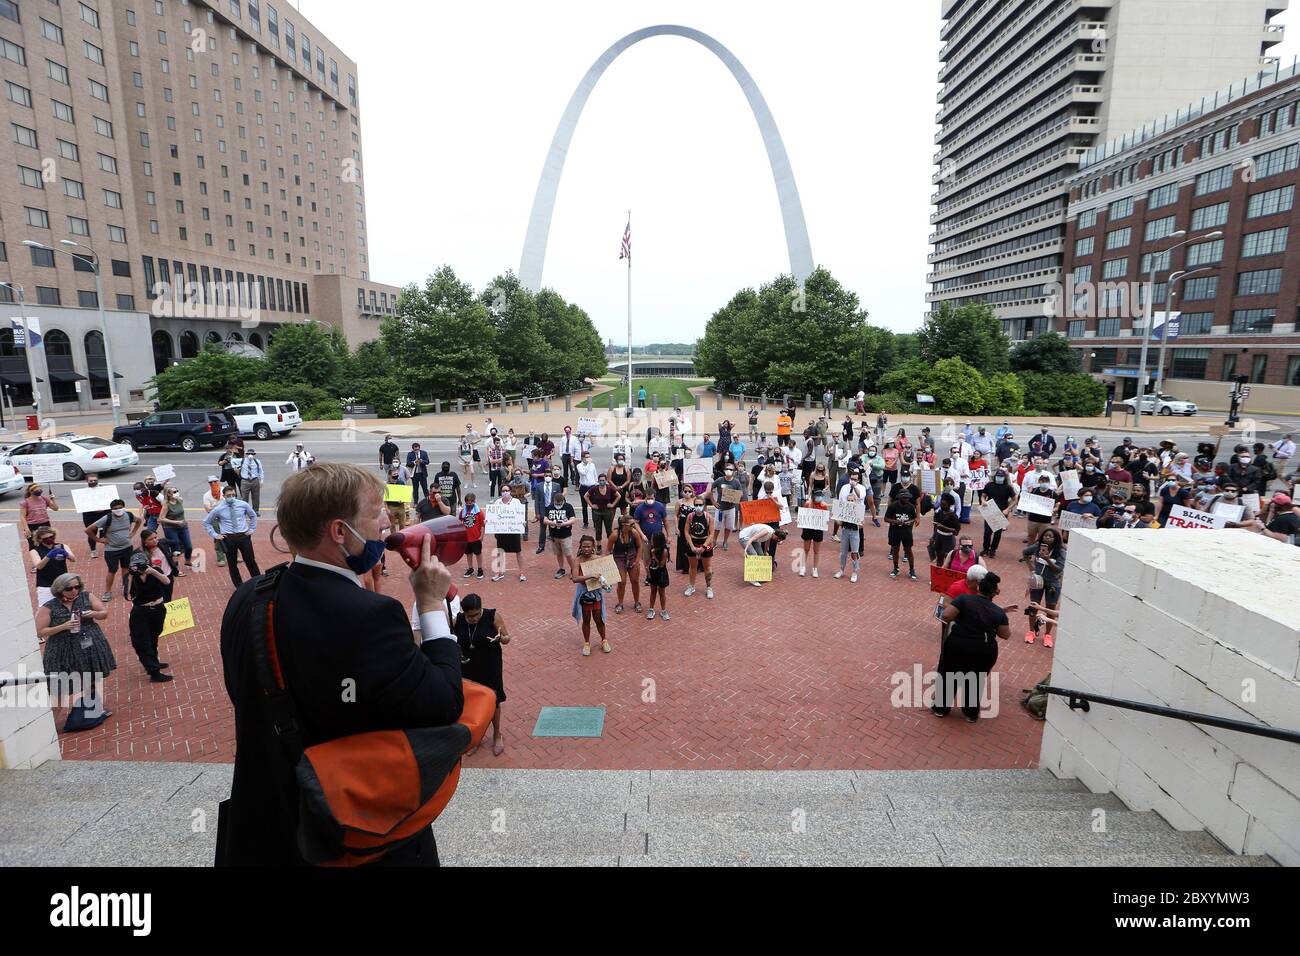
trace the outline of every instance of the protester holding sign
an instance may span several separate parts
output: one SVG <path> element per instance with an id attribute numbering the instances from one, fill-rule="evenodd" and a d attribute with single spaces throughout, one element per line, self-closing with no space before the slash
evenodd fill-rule
<path id="1" fill-rule="evenodd" d="M 499 582 L 506 577 L 506 560 L 504 555 L 515 554 L 516 569 L 520 583 L 526 581 L 522 562 L 521 545 L 522 531 L 499 532 L 487 530 L 494 534 L 495 544 L 500 556 L 500 565 L 494 557 L 494 569 L 493 582 Z M 513 516 L 519 527 L 526 528 L 526 513 L 523 501 L 516 499 L 512 490 L 520 485 L 510 485 L 503 490 L 498 503 L 499 507 L 505 509 Z"/>
<path id="2" fill-rule="evenodd" d="M 170 682 L 175 678 L 162 672 L 169 664 L 158 660 L 158 640 L 165 624 L 167 595 L 171 582 L 170 575 L 162 568 L 156 565 L 145 550 L 141 550 L 132 554 L 129 561 L 128 584 L 128 598 L 133 602 L 128 623 L 132 646 L 152 683 Z"/>
<path id="3" fill-rule="evenodd" d="M 800 508 L 798 514 L 798 525 L 801 529 L 801 535 L 804 561 L 798 572 L 799 576 L 803 577 L 810 562 L 808 557 L 811 553 L 811 571 L 813 579 L 819 576 L 819 566 L 820 546 L 823 540 L 829 512 L 827 506 L 816 496 L 805 506 Z M 820 527 L 812 527 L 817 523 Z"/>
<path id="4" fill-rule="evenodd" d="M 50 525 L 49 511 L 59 511 L 59 507 L 52 496 L 45 494 L 40 483 L 34 482 L 26 488 L 24 497 L 19 504 L 19 523 L 20 533 L 29 541 L 34 539 L 35 532 Z"/>
<path id="5" fill-rule="evenodd" d="M 581 624 L 583 639 L 582 656 L 590 656 L 590 635 L 591 625 L 594 619 L 601 641 L 602 652 L 608 653 L 613 651 L 606 635 L 606 626 L 603 611 L 603 592 L 611 589 L 612 585 L 602 579 L 589 577 L 574 569 L 569 576 L 576 586 L 572 607 L 572 616 Z M 595 539 L 589 535 L 582 535 L 578 549 L 578 563 L 595 558 Z"/>
<path id="6" fill-rule="evenodd" d="M 846 564 L 851 561 L 850 583 L 856 583 L 859 575 L 862 549 L 861 542 L 861 524 L 843 519 L 850 516 L 842 510 L 839 522 L 840 545 L 839 568 L 834 576 L 835 580 L 843 578 Z M 851 507 L 856 518 L 857 507 L 861 507 L 865 517 L 865 503 L 869 494 L 866 487 L 860 480 L 860 473 L 852 471 L 849 481 L 841 488 L 837 497 L 837 502 Z"/>
<path id="7" fill-rule="evenodd" d="M 1031 568 L 1027 590 L 1031 601 L 1055 611 L 1059 605 L 1066 559 L 1066 552 L 1059 532 L 1052 528 L 1046 528 L 1035 543 L 1024 549 L 1021 560 Z M 1054 622 L 1049 622 L 1043 636 L 1043 644 L 1050 649 L 1053 645 Z M 1033 643 L 1037 632 L 1031 628 L 1026 635 L 1026 643 Z"/>

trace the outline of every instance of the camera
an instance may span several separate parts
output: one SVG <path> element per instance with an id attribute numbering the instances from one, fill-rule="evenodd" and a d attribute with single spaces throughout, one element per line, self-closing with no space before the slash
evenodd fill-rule
<path id="1" fill-rule="evenodd" d="M 132 573 L 141 574 L 150 566 L 150 559 L 142 552 L 135 552 L 129 560 L 129 569 Z"/>

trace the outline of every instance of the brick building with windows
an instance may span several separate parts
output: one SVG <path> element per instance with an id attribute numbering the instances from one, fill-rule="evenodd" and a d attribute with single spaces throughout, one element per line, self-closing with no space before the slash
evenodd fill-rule
<path id="1" fill-rule="evenodd" d="M 0 0 L 0 102 L 6 118 L 0 144 L 0 231 L 0 309 L 0 384 L 17 407 L 30 403 L 32 383 L 14 333 L 18 314 L 39 317 L 44 343 L 32 352 L 47 411 L 104 408 L 110 397 L 100 313 L 101 304 L 122 405 L 140 408 L 146 401 L 145 381 L 158 370 L 193 356 L 208 342 L 264 350 L 280 324 L 311 319 L 339 327 L 353 344 L 377 337 L 381 317 L 394 313 L 399 288 L 371 281 L 367 239 L 357 66 L 289 4 L 255 0 Z M 99 301 L 90 255 L 99 262 L 103 302 Z M 14 299 L 19 286 L 26 297 L 22 309 Z"/>
<path id="2" fill-rule="evenodd" d="M 1083 368 L 1115 384 L 1118 397 L 1134 395 L 1148 311 L 1155 313 L 1146 368 L 1154 380 L 1158 371 L 1166 301 L 1173 320 L 1164 360 L 1162 389 L 1211 408 L 1226 408 L 1228 384 L 1238 375 L 1261 387 L 1255 403 L 1261 410 L 1300 411 L 1300 355 L 1297 302 L 1300 297 L 1300 214 L 1295 195 L 1300 173 L 1300 63 L 1240 83 L 1146 126 L 1143 130 L 1091 150 L 1071 180 L 1062 293 L 1053 325 L 1081 354 Z M 1154 309 L 1146 310 L 1146 291 L 1154 267 Z"/>

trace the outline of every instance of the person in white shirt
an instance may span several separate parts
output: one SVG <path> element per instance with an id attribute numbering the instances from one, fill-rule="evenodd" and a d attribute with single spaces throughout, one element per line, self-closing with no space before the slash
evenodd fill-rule
<path id="1" fill-rule="evenodd" d="M 773 529 L 769 524 L 753 524 L 742 527 L 738 534 L 738 538 L 747 556 L 759 556 L 766 555 L 772 558 L 775 571 L 775 546 L 787 538 L 787 532 L 781 530 Z M 753 581 L 747 582 L 756 587 L 760 587 L 762 582 Z"/>
<path id="2" fill-rule="evenodd" d="M 578 486 L 578 496 L 581 502 L 584 531 L 590 527 L 589 521 L 590 517 L 589 506 L 586 496 L 587 492 L 598 484 L 600 477 L 597 467 L 591 457 L 590 450 L 582 452 L 580 460 L 576 467 Z"/>
<path id="3" fill-rule="evenodd" d="M 1290 460 L 1295 454 L 1296 446 L 1289 433 L 1280 440 L 1272 445 L 1273 455 L 1273 459 L 1280 464 L 1284 464 Z M 1280 474 L 1282 469 L 1278 469 Z"/>
<path id="4" fill-rule="evenodd" d="M 291 453 L 286 460 L 292 472 L 297 472 L 310 466 L 315 459 L 315 457 L 305 450 L 302 443 L 297 443 L 294 452 Z"/>
<path id="5" fill-rule="evenodd" d="M 632 442 L 626 432 L 621 432 L 613 444 L 613 455 L 616 456 L 620 454 L 624 455 L 624 461 L 630 461 L 632 457 Z"/>
<path id="6" fill-rule="evenodd" d="M 1037 458 L 1033 461 L 1034 467 L 1026 472 L 1020 486 L 1022 492 L 1039 486 L 1040 481 L 1044 476 L 1049 479 L 1054 492 L 1059 492 L 1058 476 L 1048 468 L 1047 459 Z"/>

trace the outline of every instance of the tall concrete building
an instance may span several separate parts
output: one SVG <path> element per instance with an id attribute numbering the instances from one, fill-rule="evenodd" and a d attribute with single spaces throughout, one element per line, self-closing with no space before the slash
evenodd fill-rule
<path id="1" fill-rule="evenodd" d="M 1049 329 L 1047 288 L 1060 280 L 1069 183 L 1088 147 L 1134 129 L 1201 96 L 1275 66 L 1265 52 L 1283 39 L 1283 28 L 1268 21 L 1288 7 L 1288 0 L 942 0 L 943 19 L 936 164 L 929 302 L 932 310 L 945 301 L 956 306 L 979 301 L 992 303 L 1014 341 Z"/>
<path id="2" fill-rule="evenodd" d="M 265 349 L 279 324 L 310 319 L 339 327 L 353 343 L 376 337 L 381 316 L 392 313 L 399 289 L 370 280 L 357 65 L 295 9 L 261 0 L 0 0 L 0 79 L 6 123 L 0 142 L 0 281 L 0 381 L 16 406 L 30 402 L 31 381 L 15 335 L 18 314 L 39 318 L 43 344 L 32 353 L 47 410 L 103 408 L 110 398 L 102 326 L 106 327 L 122 405 L 139 407 L 146 400 L 144 381 L 158 370 L 196 354 L 209 341 L 249 350 Z M 100 264 L 100 299 L 91 256 Z"/>

